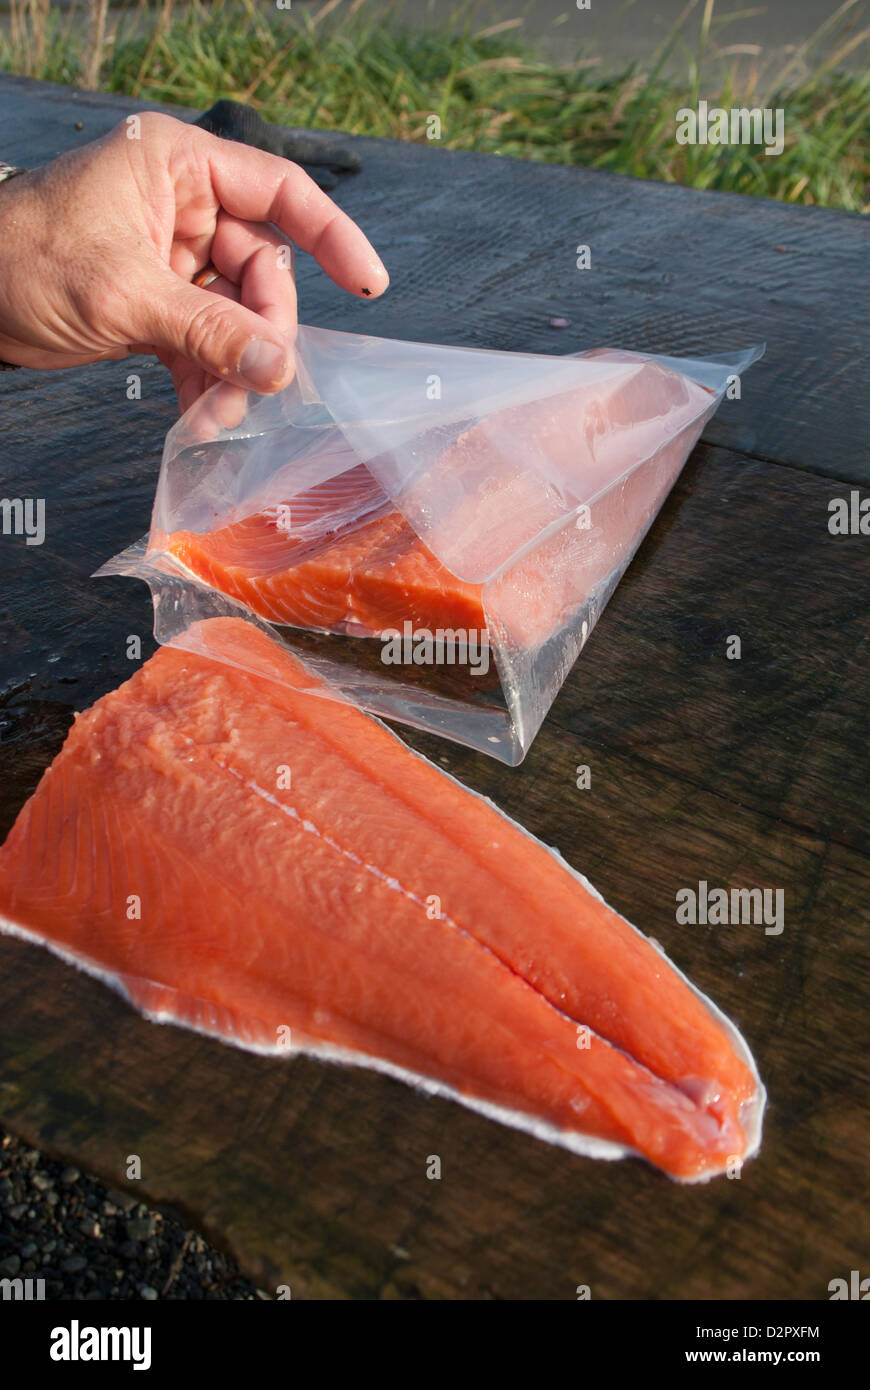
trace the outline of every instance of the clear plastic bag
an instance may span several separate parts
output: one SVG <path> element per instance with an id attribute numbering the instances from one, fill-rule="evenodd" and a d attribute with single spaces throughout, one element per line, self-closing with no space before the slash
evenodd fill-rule
<path id="1" fill-rule="evenodd" d="M 259 398 L 219 384 L 194 404 L 167 435 L 149 536 L 97 572 L 141 576 L 152 586 L 157 640 L 189 647 L 191 625 L 203 617 L 243 613 L 289 645 L 317 675 L 312 694 L 335 691 L 380 716 L 444 735 L 515 765 L 522 760 L 558 691 L 728 384 L 762 354 L 763 348 L 695 361 L 605 349 L 561 357 L 417 344 L 302 326 L 297 330 L 295 380 L 278 395 Z"/>

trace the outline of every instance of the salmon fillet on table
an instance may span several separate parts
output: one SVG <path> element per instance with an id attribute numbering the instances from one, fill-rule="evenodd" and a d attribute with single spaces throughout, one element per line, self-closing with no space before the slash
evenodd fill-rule
<path id="1" fill-rule="evenodd" d="M 317 679 L 281 646 L 247 620 L 217 617 L 197 624 L 183 639 L 198 651 L 163 646 L 132 678 L 81 715 L 0 849 L 0 916 L 6 929 L 38 942 L 116 985 L 150 1018 L 187 1025 L 244 1046 L 283 1052 L 287 1028 L 295 1048 L 388 1071 L 582 1153 L 638 1153 L 678 1179 L 703 1180 L 751 1154 L 758 1145 L 764 1094 L 747 1047 L 734 1027 L 674 968 L 661 951 L 607 905 L 562 859 L 493 807 L 415 753 L 377 721 L 341 699 L 310 694 Z"/>

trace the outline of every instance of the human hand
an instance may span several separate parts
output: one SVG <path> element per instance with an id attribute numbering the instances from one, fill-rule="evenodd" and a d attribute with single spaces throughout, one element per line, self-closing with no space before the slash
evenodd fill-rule
<path id="1" fill-rule="evenodd" d="M 337 284 L 359 296 L 379 296 L 389 283 L 385 268 L 359 227 L 297 166 L 269 153 L 228 141 L 162 113 L 146 113 L 126 119 L 102 138 L 0 186 L 0 359 L 33 368 L 62 368 L 141 352 L 154 353 L 170 368 L 182 410 L 217 380 L 229 383 L 225 415 L 236 415 L 246 387 L 265 393 L 283 388 L 293 377 L 292 343 L 296 328 L 296 292 L 286 248 L 289 240 L 310 253 Z M 219 275 L 206 289 L 193 285 L 192 278 L 211 263 Z"/>

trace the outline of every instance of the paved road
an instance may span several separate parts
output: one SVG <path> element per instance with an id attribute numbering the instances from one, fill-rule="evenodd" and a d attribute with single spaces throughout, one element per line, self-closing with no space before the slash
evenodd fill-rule
<path id="1" fill-rule="evenodd" d="M 591 0 L 591 9 L 579 11 L 574 0 L 478 0 L 476 27 L 522 16 L 525 31 L 540 39 L 550 55 L 572 58 L 580 49 L 591 56 L 602 57 L 609 67 L 634 61 L 646 63 L 678 22 L 687 0 Z M 718 42 L 759 45 L 766 51 L 782 51 L 800 45 L 841 7 L 836 0 L 741 0 L 716 0 L 714 12 Z M 424 25 L 447 21 L 456 9 L 455 0 L 403 0 L 399 14 L 409 23 Z M 856 30 L 870 23 L 870 3 L 858 4 L 851 18 Z M 685 33 L 695 41 L 704 0 L 698 0 Z M 365 0 L 366 10 L 395 8 L 388 0 Z M 849 60 L 855 68 L 867 63 L 857 54 Z"/>
<path id="2" fill-rule="evenodd" d="M 474 27 L 479 28 L 522 17 L 524 31 L 539 41 L 547 57 L 570 61 L 579 55 L 600 58 L 609 70 L 635 61 L 646 65 L 676 25 L 689 0 L 591 0 L 591 9 L 579 11 L 574 0 L 477 0 Z M 714 37 L 723 45 L 752 45 L 772 57 L 793 52 L 842 7 L 836 0 L 747 0 L 715 0 Z M 362 0 L 367 13 L 389 12 L 393 21 L 421 27 L 450 23 L 458 8 L 458 0 Z M 843 24 L 849 24 L 849 34 L 870 25 L 870 0 L 861 0 L 833 33 L 842 32 Z M 289 19 L 321 9 L 321 0 L 293 0 L 292 9 L 284 14 Z M 687 43 L 696 41 L 704 0 L 698 0 L 685 28 Z M 866 49 L 848 56 L 845 65 L 856 70 L 866 66 Z M 810 54 L 807 69 L 811 70 L 830 47 L 830 39 Z M 9 30 L 9 0 L 0 0 L 0 30 Z M 110 21 L 133 5 L 128 1 L 110 5 Z M 675 55 L 668 66 L 684 73 L 685 56 Z M 342 9 L 349 9 L 352 0 L 347 0 L 331 15 L 331 22 L 341 23 Z M 74 0 L 51 0 L 55 8 L 70 9 Z M 136 19 L 128 13 L 124 29 L 128 32 Z"/>

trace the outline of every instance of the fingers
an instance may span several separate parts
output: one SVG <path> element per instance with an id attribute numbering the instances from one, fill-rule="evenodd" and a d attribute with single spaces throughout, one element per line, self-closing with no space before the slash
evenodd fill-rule
<path id="1" fill-rule="evenodd" d="M 159 351 L 158 355 L 170 369 L 179 404 L 179 410 L 182 415 L 199 401 L 201 405 L 190 423 L 192 434 L 202 441 L 212 440 L 221 429 L 233 429 L 240 423 L 244 415 L 248 398 L 248 391 L 225 381 L 219 381 L 200 366 L 175 353 Z M 209 291 L 237 303 L 241 294 L 239 286 L 222 276 L 211 283 Z"/>
<path id="2" fill-rule="evenodd" d="M 250 223 L 220 211 L 211 242 L 209 258 L 221 277 L 202 289 L 171 277 L 177 287 L 169 304 L 167 283 L 156 296 L 148 295 L 148 333 L 158 347 L 186 355 L 206 377 L 234 383 L 237 390 L 224 392 L 215 405 L 220 407 L 220 422 L 227 425 L 237 423 L 245 406 L 238 401 L 238 386 L 269 392 L 289 383 L 293 374 L 292 342 L 296 331 L 296 289 L 291 272 L 292 251 L 278 230 L 266 224 Z M 171 270 L 179 273 L 206 259 L 206 246 L 187 243 L 176 246 L 171 262 Z M 195 389 L 185 376 L 183 406 L 191 404 L 188 397 Z M 275 332 L 263 331 L 266 322 Z M 204 389 L 199 378 L 197 394 Z"/>
<path id="3" fill-rule="evenodd" d="M 292 273 L 292 249 L 279 231 L 269 225 L 250 223 L 221 211 L 211 249 L 211 262 L 230 281 L 241 288 L 241 301 L 246 307 L 259 314 L 274 326 L 282 336 L 292 341 L 295 337 L 297 322 L 297 301 L 295 284 Z"/>
<path id="4" fill-rule="evenodd" d="M 160 358 L 170 370 L 179 405 L 179 416 L 189 413 L 187 431 L 190 438 L 202 443 L 212 442 L 223 430 L 232 430 L 240 424 L 244 416 L 249 393 L 224 381 L 219 382 L 185 359 L 159 353 Z"/>
<path id="5" fill-rule="evenodd" d="M 221 276 L 206 287 L 208 291 L 243 304 L 273 325 L 288 343 L 295 337 L 297 318 L 296 290 L 291 271 L 293 253 L 279 231 L 268 225 L 249 223 L 221 211 L 210 248 L 210 261 Z M 173 375 L 181 411 L 185 411 L 208 391 L 196 416 L 197 434 L 203 438 L 211 437 L 220 429 L 232 429 L 241 422 L 247 403 L 247 391 L 222 380 L 215 390 L 216 378 L 198 366 L 178 359 Z M 202 248 L 193 252 L 198 259 L 202 257 Z"/>
<path id="6" fill-rule="evenodd" d="M 143 273 L 143 281 L 137 289 L 136 338 L 167 352 L 177 352 L 217 379 L 266 393 L 280 389 L 293 378 L 292 336 L 285 334 L 252 309 L 210 289 L 201 289 L 181 279 L 167 266 L 152 263 Z"/>
<path id="7" fill-rule="evenodd" d="M 215 217 L 215 227 L 197 235 L 184 238 L 179 237 L 177 233 L 169 252 L 169 262 L 171 269 L 183 279 L 189 281 L 208 264 L 211 258 L 211 246 L 218 219 Z"/>
<path id="8" fill-rule="evenodd" d="M 225 382 L 219 382 L 184 362 L 173 367 L 172 373 L 178 399 L 180 415 L 190 410 L 189 431 L 198 441 L 207 442 L 215 439 L 222 430 L 231 430 L 238 426 L 244 417 L 249 392 Z"/>
<path id="9" fill-rule="evenodd" d="M 325 194 L 301 168 L 281 158 L 232 141 L 222 140 L 203 131 L 199 138 L 211 142 L 209 165 L 214 189 L 224 209 L 234 217 L 249 222 L 273 222 L 300 247 L 314 256 L 324 271 L 341 287 L 361 297 L 375 297 L 383 293 L 390 281 L 386 269 L 361 229 Z"/>
<path id="10" fill-rule="evenodd" d="M 171 372 L 179 405 L 179 413 L 183 415 L 205 392 L 214 382 L 214 378 L 210 377 L 199 367 L 179 357 L 172 360 Z"/>
<path id="11" fill-rule="evenodd" d="M 297 319 L 296 292 L 292 274 L 292 249 L 278 230 L 266 224 L 249 223 L 221 211 L 209 238 L 176 243 L 170 257 L 171 268 L 186 280 L 209 263 L 220 273 L 205 288 L 208 292 L 244 305 L 273 326 L 282 342 L 289 343 L 295 338 Z M 180 357 L 172 372 L 182 412 L 215 383 L 216 378 L 195 362 L 191 371 L 184 370 Z M 245 391 L 226 382 L 224 391 L 212 393 L 211 403 L 215 424 L 229 428 L 239 423 L 245 408 Z"/>

